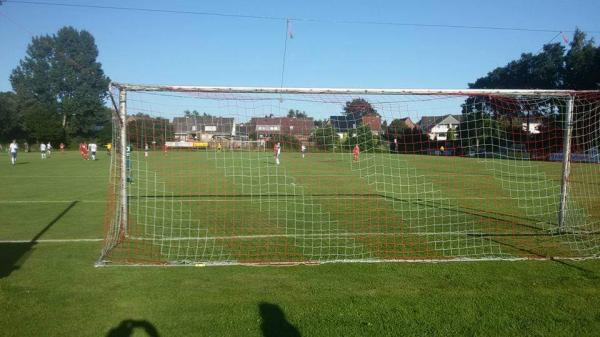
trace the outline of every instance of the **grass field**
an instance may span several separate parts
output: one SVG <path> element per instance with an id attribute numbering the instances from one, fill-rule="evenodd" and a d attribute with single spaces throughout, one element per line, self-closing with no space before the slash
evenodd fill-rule
<path id="1" fill-rule="evenodd" d="M 313 153 L 304 159 L 297 153 L 287 153 L 278 167 L 268 152 L 171 151 L 166 156 L 161 153 L 145 158 L 142 152 L 133 152 L 129 185 L 129 236 L 105 259 L 112 263 L 156 262 L 161 263 L 238 263 L 335 261 L 353 259 L 367 260 L 481 258 L 568 257 L 597 255 L 600 248 L 598 230 L 600 194 L 600 173 L 596 164 L 574 164 L 567 207 L 568 235 L 557 235 L 561 177 L 561 163 L 413 155 L 363 154 L 360 161 L 354 163 L 348 154 Z M 581 234 L 584 229 L 596 234 Z"/>
<path id="2" fill-rule="evenodd" d="M 283 267 L 94 267 L 102 247 L 108 160 L 103 153 L 97 162 L 82 161 L 74 152 L 41 160 L 37 154 L 20 154 L 18 166 L 0 165 L 0 336 L 143 336 L 155 330 L 161 336 L 383 336 L 416 335 L 438 336 L 459 335 L 499 336 L 596 336 L 600 330 L 600 264 L 599 260 L 491 261 L 486 262 L 341 264 Z M 477 163 L 468 159 L 436 158 L 437 162 L 407 158 L 396 170 L 428 172 L 417 185 L 458 198 L 440 215 L 429 205 L 396 206 L 394 199 L 410 199 L 410 194 L 398 190 L 378 189 L 394 172 L 378 172 L 389 166 L 384 155 L 364 159 L 372 164 L 357 167 L 342 158 L 331 161 L 314 155 L 310 167 L 302 167 L 298 158 L 284 157 L 283 168 L 297 185 L 305 186 L 304 193 L 322 206 L 345 231 L 389 231 L 396 218 L 407 219 L 410 230 L 387 251 L 394 256 L 429 255 L 438 252 L 427 244 L 409 246 L 417 229 L 434 229 L 432 219 L 473 219 L 477 231 L 508 228 L 510 232 L 547 230 L 540 224 L 549 222 L 555 205 L 528 203 L 528 186 L 539 186 L 538 194 L 554 190 L 560 178 L 556 163 L 541 163 L 535 168 L 538 178 L 529 182 L 506 174 L 501 162 Z M 266 215 L 278 205 L 262 195 L 270 195 L 272 186 L 290 185 L 279 182 L 260 192 L 244 190 L 258 185 L 248 181 L 247 175 L 219 171 L 219 167 L 248 169 L 243 162 L 224 154 L 205 168 L 218 182 L 219 191 L 231 195 L 247 195 L 227 213 L 220 207 L 212 207 L 221 236 L 244 232 L 240 221 L 249 208 L 258 208 L 262 218 L 252 218 L 268 232 L 276 229 L 278 215 Z M 510 256 L 545 256 L 547 252 L 573 252 L 571 246 L 558 243 L 539 244 L 534 238 L 517 236 L 500 239 L 494 245 Z M 196 173 L 191 170 L 181 175 L 165 174 L 163 183 L 182 188 L 181 195 L 212 195 L 218 191 L 209 187 L 200 192 L 181 182 L 190 181 Z M 352 206 L 331 195 L 364 195 L 374 211 L 349 213 Z M 575 197 L 585 193 L 590 200 L 575 205 L 591 219 L 598 217 L 596 194 L 574 187 Z M 365 244 L 370 257 L 386 257 L 379 248 L 383 238 L 373 238 Z M 584 185 L 597 184 L 596 178 L 582 173 L 597 169 L 574 165 L 575 177 L 585 177 Z M 324 183 L 321 173 L 334 167 L 343 181 Z M 160 172 L 163 161 L 152 155 L 148 165 Z M 537 218 L 533 214 L 548 214 L 548 220 Z M 420 220 L 419 214 L 430 214 L 429 220 Z M 533 170 L 522 166 L 523 176 Z M 133 185 L 140 186 L 139 174 Z M 140 197 L 149 189 L 140 189 Z M 235 256 L 235 251 L 222 256 Z"/>

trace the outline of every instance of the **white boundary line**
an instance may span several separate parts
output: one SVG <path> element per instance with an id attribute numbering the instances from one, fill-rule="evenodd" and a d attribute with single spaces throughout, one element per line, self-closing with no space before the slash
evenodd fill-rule
<path id="1" fill-rule="evenodd" d="M 110 261 L 100 261 L 96 262 L 95 267 L 150 267 L 156 268 L 177 267 L 186 267 L 230 266 L 267 267 L 304 266 L 314 266 L 330 264 L 361 263 L 367 264 L 384 263 L 425 263 L 423 264 L 474 262 L 504 262 L 527 261 L 534 261 L 547 262 L 557 260 L 574 261 L 599 260 L 600 256 L 590 257 L 568 257 L 559 256 L 555 257 L 494 257 L 472 258 L 459 257 L 444 259 L 393 259 L 389 260 L 377 259 L 332 260 L 330 261 L 308 261 L 300 262 L 296 261 L 267 263 L 246 263 L 237 261 L 225 262 L 212 262 L 184 263 L 142 264 L 111 264 Z"/>
<path id="2" fill-rule="evenodd" d="M 32 203 L 71 203 L 75 202 L 88 203 L 105 203 L 108 201 L 104 200 L 0 200 L 0 204 L 18 204 L 25 203 L 23 204 Z"/>
<path id="3" fill-rule="evenodd" d="M 458 235 L 467 236 L 478 237 L 482 235 L 488 236 L 502 235 L 506 233 L 487 233 L 465 232 L 425 232 L 419 233 L 397 232 L 346 232 L 344 233 L 290 234 L 268 234 L 246 235 L 222 236 L 196 237 L 149 238 L 141 237 L 129 237 L 130 240 L 141 241 L 183 241 L 194 240 L 198 241 L 221 240 L 247 240 L 258 239 L 281 238 L 333 238 L 359 236 L 446 236 Z M 88 239 L 41 239 L 34 242 L 37 243 L 59 243 L 82 242 L 96 242 L 103 241 L 103 238 L 90 238 Z M 32 243 L 31 240 L 0 240 L 0 243 Z M 542 235 L 547 233 L 542 232 L 532 232 L 518 233 L 522 235 Z"/>
<path id="4" fill-rule="evenodd" d="M 91 238 L 89 239 L 43 239 L 37 240 L 32 242 L 31 240 L 0 240 L 0 243 L 60 243 L 81 242 L 100 242 L 105 240 L 101 238 Z"/>
<path id="5" fill-rule="evenodd" d="M 424 232 L 420 233 L 398 232 L 347 232 L 343 233 L 290 234 L 268 234 L 246 235 L 220 236 L 194 237 L 151 238 L 139 237 L 129 237 L 130 240 L 141 241 L 183 241 L 194 240 L 198 241 L 221 240 L 247 240 L 258 239 L 281 238 L 333 238 L 359 236 L 429 236 L 460 235 L 476 237 L 483 235 L 487 236 L 502 235 L 505 233 L 492 233 L 488 234 L 484 233 L 468 232 Z M 88 239 L 41 239 L 34 242 L 39 243 L 58 243 L 81 242 L 94 242 L 103 241 L 103 238 L 90 238 Z M 28 243 L 32 240 L 0 240 L 0 243 Z M 542 232 L 532 232 L 518 233 L 524 235 L 542 235 L 546 233 Z"/>

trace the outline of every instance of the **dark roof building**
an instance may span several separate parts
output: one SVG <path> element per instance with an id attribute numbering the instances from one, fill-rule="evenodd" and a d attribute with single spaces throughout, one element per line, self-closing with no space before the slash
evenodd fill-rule
<path id="1" fill-rule="evenodd" d="M 252 118 L 248 124 L 250 125 L 250 130 L 253 130 L 259 137 L 263 136 L 264 137 L 275 134 L 290 135 L 299 138 L 307 138 L 315 127 L 314 122 L 312 118 L 279 117 L 265 117 L 263 118 Z"/>
<path id="2" fill-rule="evenodd" d="M 225 136 L 232 135 L 234 122 L 234 118 L 230 118 L 209 116 L 190 116 L 188 117 L 175 117 L 173 121 L 175 137 L 180 139 L 193 138 L 199 138 L 201 135 L 206 136 Z"/>
<path id="3" fill-rule="evenodd" d="M 334 129 L 338 133 L 347 133 L 351 130 L 356 128 L 362 124 L 362 120 L 360 116 L 356 115 L 344 115 L 340 116 L 330 116 L 329 122 Z"/>

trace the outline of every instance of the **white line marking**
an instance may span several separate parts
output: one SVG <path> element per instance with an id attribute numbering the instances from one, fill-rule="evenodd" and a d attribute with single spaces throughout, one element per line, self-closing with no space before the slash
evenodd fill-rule
<path id="1" fill-rule="evenodd" d="M 38 240 L 34 242 L 31 242 L 31 240 L 0 240 L 0 243 L 60 243 L 81 242 L 99 242 L 105 240 L 103 239 L 97 238 L 94 238 L 90 239 L 44 239 Z"/>
<path id="2" fill-rule="evenodd" d="M 156 238 L 134 237 L 129 237 L 130 240 L 145 241 L 180 241 L 195 240 L 199 241 L 216 240 L 247 240 L 258 239 L 281 238 L 330 238 L 360 236 L 439 236 L 450 235 L 472 236 L 474 237 L 482 235 L 490 236 L 499 235 L 503 235 L 506 233 L 488 233 L 466 232 L 424 232 L 420 233 L 400 232 L 347 232 L 343 233 L 327 233 L 305 234 L 268 234 L 246 235 L 222 236 L 194 237 L 172 237 Z M 96 242 L 105 240 L 101 238 L 90 238 L 88 239 L 45 239 L 37 240 L 36 243 L 58 243 L 81 242 Z M 0 243 L 30 243 L 30 240 L 0 240 Z M 523 235 L 537 235 L 544 234 L 544 232 L 529 232 L 525 233 L 516 233 Z"/>
<path id="3" fill-rule="evenodd" d="M 104 200 L 0 200 L 0 204 L 16 204 L 25 203 L 23 204 L 32 203 L 71 203 L 75 202 L 88 203 L 105 203 L 108 201 Z"/>

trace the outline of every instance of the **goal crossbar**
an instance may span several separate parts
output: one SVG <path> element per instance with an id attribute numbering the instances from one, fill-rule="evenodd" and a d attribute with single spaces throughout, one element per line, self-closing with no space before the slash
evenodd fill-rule
<path id="1" fill-rule="evenodd" d="M 553 96 L 562 97 L 587 94 L 600 94 L 600 90 L 558 90 L 536 89 L 429 89 L 407 88 L 322 88 L 280 87 L 220 86 L 154 85 L 136 84 L 112 82 L 111 87 L 123 90 L 132 91 L 159 92 L 157 91 L 178 92 L 209 93 L 253 93 L 276 94 L 328 94 L 351 95 L 441 95 L 474 96 L 502 95 L 507 96 Z"/>

